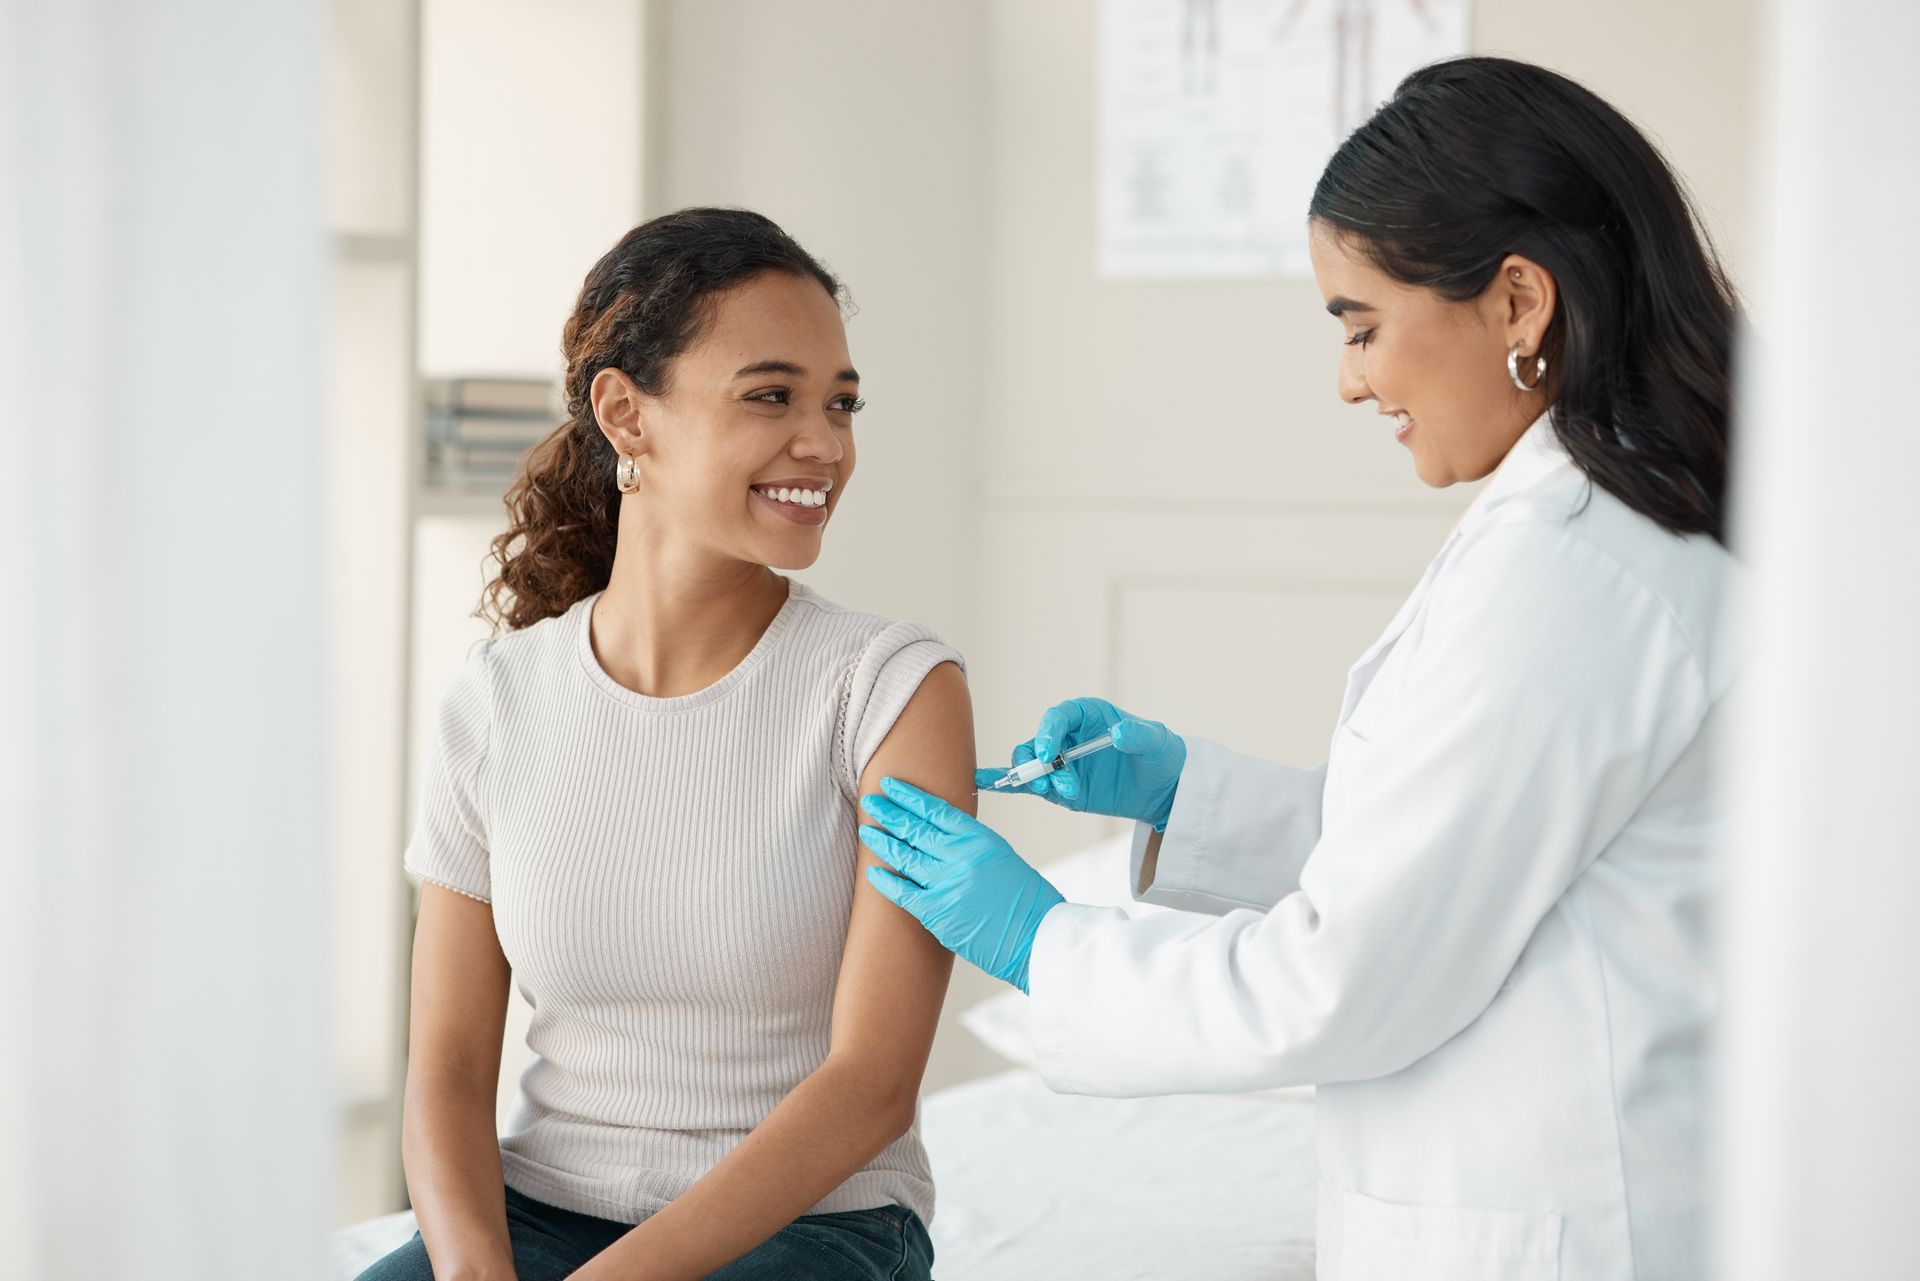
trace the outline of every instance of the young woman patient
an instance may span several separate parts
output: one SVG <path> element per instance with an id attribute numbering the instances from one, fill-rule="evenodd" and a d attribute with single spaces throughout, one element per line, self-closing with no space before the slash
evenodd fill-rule
<path id="1" fill-rule="evenodd" d="M 864 882 L 855 797 L 895 774 L 972 808 L 973 731 L 960 656 L 926 628 L 836 606 L 776 571 L 811 566 L 854 472 L 858 394 L 834 277 L 773 223 L 747 211 L 690 209 L 633 229 L 590 272 L 564 333 L 568 422 L 534 451 L 511 491 L 488 606 L 507 631 L 479 647 L 443 698 L 407 867 L 424 881 L 415 945 L 403 1158 L 420 1234 L 363 1274 L 362 1281 L 413 1279 L 929 1278 L 933 1188 L 917 1129 L 917 1093 L 949 975 L 950 953 Z M 528 1066 L 507 1134 L 497 1137 L 493 1113 L 510 979 L 533 1006 Z"/>

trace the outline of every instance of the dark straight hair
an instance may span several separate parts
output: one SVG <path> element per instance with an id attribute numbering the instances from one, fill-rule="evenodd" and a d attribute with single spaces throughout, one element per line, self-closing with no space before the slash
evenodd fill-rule
<path id="1" fill-rule="evenodd" d="M 1418 69 L 1337 149 L 1314 189 L 1309 216 L 1346 237 L 1389 277 L 1460 302 L 1477 297 L 1490 285 L 1508 253 L 1530 257 L 1553 275 L 1559 287 L 1556 314 L 1543 340 L 1549 408 L 1560 442 L 1593 483 L 1676 534 L 1705 533 L 1724 544 L 1736 296 L 1678 179 L 1650 141 L 1617 110 L 1569 78 L 1521 61 L 1468 56 Z"/>

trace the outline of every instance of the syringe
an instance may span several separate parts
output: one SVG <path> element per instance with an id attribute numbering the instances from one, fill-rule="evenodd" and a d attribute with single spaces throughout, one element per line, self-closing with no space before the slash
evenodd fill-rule
<path id="1" fill-rule="evenodd" d="M 1072 761 L 1111 746 L 1113 742 L 1112 733 L 1108 732 L 1057 754 L 1049 759 L 1035 759 L 1010 768 L 1003 777 L 992 784 L 989 790 L 1020 787 L 1057 770 Z"/>

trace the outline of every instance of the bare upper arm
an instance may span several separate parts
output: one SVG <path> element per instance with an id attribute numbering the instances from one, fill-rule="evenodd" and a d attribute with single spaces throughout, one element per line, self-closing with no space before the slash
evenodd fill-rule
<path id="1" fill-rule="evenodd" d="M 915 918 L 883 897 L 867 882 L 865 868 L 881 864 L 860 844 L 853 907 L 833 1010 L 833 1055 L 839 1059 L 856 1058 L 877 1087 L 897 1087 L 908 1104 L 918 1095 L 954 958 Z M 860 793 L 878 792 L 882 777 L 895 776 L 945 799 L 972 814 L 977 807 L 973 779 L 975 749 L 969 688 L 959 667 L 947 661 L 929 673 L 861 774 Z"/>
<path id="2" fill-rule="evenodd" d="M 409 1070 L 430 1070 L 455 1076 L 491 1093 L 497 1088 L 511 972 L 495 931 L 491 905 L 430 882 L 423 884 L 413 949 Z"/>

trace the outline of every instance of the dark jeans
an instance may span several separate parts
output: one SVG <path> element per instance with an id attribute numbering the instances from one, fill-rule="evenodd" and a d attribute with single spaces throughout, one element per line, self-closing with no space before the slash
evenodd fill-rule
<path id="1" fill-rule="evenodd" d="M 930 1281 L 933 1248 L 925 1227 L 914 1213 L 895 1204 L 875 1209 L 801 1217 L 746 1255 L 709 1275 L 711 1281 Z M 632 1226 L 550 1206 L 507 1188 L 507 1218 L 517 1281 L 561 1281 L 630 1230 Z M 410 1241 L 367 1268 L 357 1281 L 432 1281 L 434 1274 L 418 1232 Z"/>

